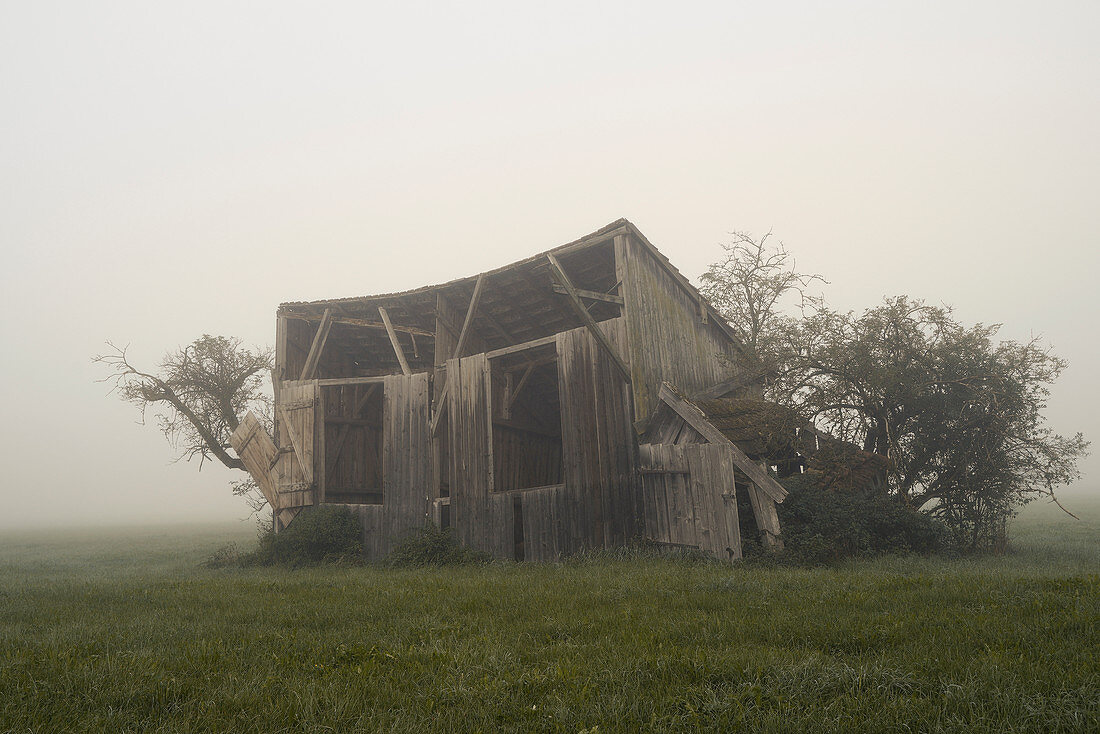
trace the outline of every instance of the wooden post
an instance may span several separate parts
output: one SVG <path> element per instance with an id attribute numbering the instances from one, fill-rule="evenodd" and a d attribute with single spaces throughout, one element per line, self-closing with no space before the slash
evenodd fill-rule
<path id="1" fill-rule="evenodd" d="M 403 349 L 397 339 L 395 331 L 385 307 L 379 306 L 378 310 L 384 324 L 393 349 L 396 355 L 404 375 L 408 375 L 413 374 L 404 355 Z"/>

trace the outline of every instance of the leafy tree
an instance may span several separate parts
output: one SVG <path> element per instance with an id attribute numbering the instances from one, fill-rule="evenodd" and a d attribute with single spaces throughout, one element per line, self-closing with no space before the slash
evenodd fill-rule
<path id="1" fill-rule="evenodd" d="M 242 347 L 241 339 L 204 335 L 187 346 L 166 354 L 156 371 L 144 371 L 130 363 L 126 348 L 109 343 L 110 351 L 92 358 L 112 371 L 105 379 L 120 397 L 138 408 L 143 423 L 150 410 L 154 413 L 160 430 L 179 453 L 177 459 L 188 461 L 198 457 L 200 470 L 205 460 L 216 459 L 228 468 L 246 471 L 241 460 L 229 452 L 228 437 L 239 426 L 239 418 L 249 410 L 270 421 L 272 405 L 270 396 L 264 392 L 263 375 L 273 367 L 271 350 Z M 254 510 L 262 509 L 264 501 L 254 482 L 246 473 L 246 478 L 233 483 L 233 493 L 246 498 Z"/>
<path id="2" fill-rule="evenodd" d="M 1035 339 L 1024 343 L 995 340 L 1000 325 L 963 326 L 949 309 L 899 295 L 859 315 L 834 311 L 817 302 L 796 318 L 782 313 L 777 306 L 783 294 L 803 288 L 806 276 L 798 276 L 784 249 L 768 251 L 763 239 L 756 250 L 741 247 L 703 276 L 709 294 L 731 320 L 755 316 L 743 330 L 757 335 L 755 349 L 765 367 L 765 393 L 768 398 L 794 408 L 834 436 L 888 459 L 888 490 L 909 505 L 942 519 L 963 543 L 972 547 L 1003 543 L 1006 520 L 1018 506 L 1043 494 L 1055 500 L 1055 487 L 1078 479 L 1077 461 L 1087 454 L 1088 443 L 1080 433 L 1068 438 L 1052 432 L 1043 415 L 1050 387 L 1067 365 Z M 752 304 L 745 302 L 761 293 L 770 294 Z M 729 257 L 745 261 L 730 264 Z"/>

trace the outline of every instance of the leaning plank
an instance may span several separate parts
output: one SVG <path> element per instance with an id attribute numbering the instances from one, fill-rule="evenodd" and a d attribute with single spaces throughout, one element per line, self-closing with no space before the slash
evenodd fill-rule
<path id="1" fill-rule="evenodd" d="M 393 349 L 396 355 L 404 375 L 409 375 L 412 373 L 404 353 L 403 349 L 397 339 L 395 331 L 390 319 L 388 313 L 384 307 L 379 306 L 378 311 L 386 328 L 387 333 Z"/>
<path id="2" fill-rule="evenodd" d="M 679 397 L 666 381 L 661 386 L 658 397 L 664 402 L 705 438 L 712 443 L 731 446 L 734 464 L 743 472 L 766 494 L 776 502 L 782 502 L 787 495 L 787 491 L 761 467 L 753 461 L 709 421 L 701 410 L 693 404 Z"/>
<path id="3" fill-rule="evenodd" d="M 631 380 L 630 373 L 608 340 L 606 336 L 584 306 L 576 290 L 555 256 L 551 253 L 547 253 L 547 258 L 550 264 L 553 275 L 560 285 L 564 287 L 574 310 L 591 333 L 598 344 L 609 356 L 624 380 L 629 384 Z"/>
<path id="4" fill-rule="evenodd" d="M 460 358 L 468 340 L 473 319 L 476 313 L 483 290 L 485 279 L 485 274 L 483 273 L 478 276 L 471 299 L 459 337 L 451 358 Z"/>
<path id="5" fill-rule="evenodd" d="M 331 309 L 326 308 L 319 324 L 299 379 L 307 380 L 312 378 L 317 367 L 332 324 L 332 313 Z"/>
<path id="6" fill-rule="evenodd" d="M 761 539 L 766 547 L 774 551 L 783 551 L 783 546 L 776 507 L 772 499 L 764 494 L 755 483 L 748 483 L 747 491 L 753 511 L 754 517 Z"/>
<path id="7" fill-rule="evenodd" d="M 430 422 L 430 436 L 434 438 L 437 434 L 440 421 L 447 408 L 447 396 L 449 383 L 445 383 L 444 387 L 440 394 L 438 405 L 432 414 Z"/>

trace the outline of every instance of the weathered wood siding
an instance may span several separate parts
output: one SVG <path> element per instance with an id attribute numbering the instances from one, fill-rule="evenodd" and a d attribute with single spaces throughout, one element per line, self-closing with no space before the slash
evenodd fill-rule
<path id="1" fill-rule="evenodd" d="M 501 491 L 544 486 L 561 483 L 562 470 L 562 443 L 560 439 L 530 431 L 497 426 L 493 433 L 494 481 Z"/>
<path id="2" fill-rule="evenodd" d="M 520 517 L 522 557 L 526 560 L 548 561 L 583 549 L 619 546 L 639 532 L 640 500 L 637 489 L 636 459 L 629 386 L 621 377 L 609 356 L 584 327 L 557 334 L 558 385 L 561 408 L 563 465 L 560 484 L 511 491 L 497 485 L 492 452 L 515 448 L 502 438 L 494 446 L 491 420 L 493 392 L 489 361 L 484 354 L 448 361 L 447 374 L 452 383 L 448 393 L 449 475 L 451 521 L 461 542 L 499 557 L 516 558 L 516 516 Z M 625 348 L 625 323 L 619 318 L 599 325 L 616 349 Z M 536 451 L 533 459 L 545 467 L 549 458 Z"/>
<path id="3" fill-rule="evenodd" d="M 279 476 L 279 510 L 310 505 L 315 501 L 314 489 L 318 480 L 318 460 L 324 453 L 324 442 L 321 422 L 317 420 L 320 414 L 320 393 L 316 381 L 285 381 L 277 395 L 278 431 L 277 445 L 283 450 L 276 465 Z"/>
<path id="4" fill-rule="evenodd" d="M 617 271 L 623 282 L 622 291 L 629 344 L 627 352 L 633 383 L 635 413 L 638 419 L 646 419 L 657 405 L 657 395 L 661 381 L 669 381 L 688 394 L 703 390 L 733 375 L 737 352 L 729 337 L 708 318 L 704 319 L 699 300 L 691 294 L 655 259 L 647 248 L 631 236 L 616 236 L 615 245 Z"/>
<path id="5" fill-rule="evenodd" d="M 490 527 L 487 501 L 493 485 L 492 453 L 492 433 L 490 407 L 490 375 L 488 358 L 484 353 L 447 361 L 447 373 L 450 386 L 448 393 L 448 424 L 450 453 L 449 472 L 451 522 L 459 541 L 474 548 L 491 551 L 489 538 L 498 530 Z"/>
<path id="6" fill-rule="evenodd" d="M 351 504 L 329 503 L 338 507 L 342 507 L 353 513 L 361 522 L 364 548 L 364 556 L 369 560 L 375 560 L 383 558 L 392 548 L 391 534 L 385 521 L 384 507 L 380 505 Z"/>
<path id="7" fill-rule="evenodd" d="M 645 529 L 645 537 L 660 543 L 674 546 L 696 548 L 722 559 L 736 559 L 741 557 L 741 544 L 733 473 L 734 469 L 732 452 L 728 446 L 705 444 L 672 445 L 664 444 L 642 444 L 640 448 Z"/>
<path id="8" fill-rule="evenodd" d="M 430 505 L 428 487 L 431 469 L 431 443 L 429 439 L 429 373 L 418 373 L 410 375 L 386 375 L 383 387 L 382 443 L 382 504 L 357 504 L 342 502 L 325 502 L 348 508 L 358 516 L 363 526 L 364 552 L 367 558 L 375 559 L 383 557 L 392 549 L 394 543 L 410 531 L 421 527 L 427 522 Z"/>
<path id="9" fill-rule="evenodd" d="M 551 513 L 563 525 L 561 539 L 557 544 L 533 544 L 540 548 L 548 545 L 563 553 L 589 548 L 613 547 L 624 543 L 635 535 L 637 507 L 636 442 L 632 426 L 630 387 L 621 377 L 613 362 L 585 327 L 558 334 L 559 390 L 562 408 L 565 491 Z M 613 348 L 623 354 L 626 341 L 625 324 L 621 318 L 599 324 Z"/>
<path id="10" fill-rule="evenodd" d="M 426 523 L 429 506 L 429 481 L 431 469 L 431 442 L 429 436 L 429 373 L 386 376 L 384 386 L 383 475 L 384 498 L 383 515 L 389 541 L 412 529 L 421 527 Z"/>

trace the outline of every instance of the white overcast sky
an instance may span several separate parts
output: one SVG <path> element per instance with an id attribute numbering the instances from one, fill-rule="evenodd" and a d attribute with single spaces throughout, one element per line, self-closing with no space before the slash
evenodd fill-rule
<path id="1" fill-rule="evenodd" d="M 954 304 L 963 322 L 1003 322 L 1005 338 L 1044 336 L 1071 365 L 1054 391 L 1049 414 L 1054 428 L 1100 439 L 1096 379 L 1100 366 L 1096 334 L 1100 180 L 1100 2 L 1022 2 L 420 3 L 50 2 L 0 2 L 0 223 L 2 316 L 0 525 L 239 518 L 248 512 L 227 490 L 230 470 L 174 463 L 165 440 L 96 382 L 103 370 L 89 361 L 107 339 L 130 344 L 133 358 L 145 365 L 207 331 L 271 345 L 278 302 L 395 291 L 473 274 L 576 238 L 622 216 L 631 219 L 686 275 L 698 277 L 730 230 L 774 231 L 797 256 L 800 268 L 827 275 L 832 304 L 857 310 L 899 293 Z M 1084 489 L 1097 486 L 1100 464 L 1095 456 L 1085 463 Z"/>

